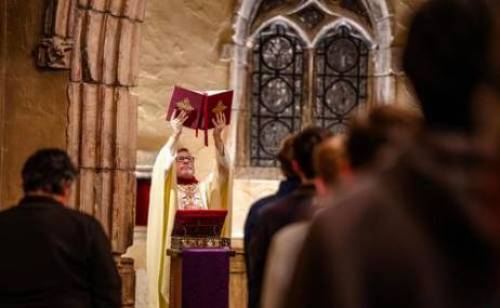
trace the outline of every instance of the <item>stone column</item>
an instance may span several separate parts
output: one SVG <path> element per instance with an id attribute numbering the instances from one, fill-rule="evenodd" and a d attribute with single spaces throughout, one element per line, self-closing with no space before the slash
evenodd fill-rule
<path id="1" fill-rule="evenodd" d="M 123 307 L 134 307 L 135 275 L 133 268 L 133 260 L 120 257 L 132 243 L 134 226 L 136 143 L 137 119 L 137 98 L 131 94 L 131 88 L 136 86 L 141 25 L 144 19 L 145 0 L 78 0 L 75 16 L 74 43 L 71 61 L 70 83 L 68 87 L 69 104 L 67 137 L 68 143 L 68 151 L 78 166 L 80 175 L 71 203 L 76 209 L 91 214 L 100 220 L 110 239 L 113 252 L 123 280 Z"/>

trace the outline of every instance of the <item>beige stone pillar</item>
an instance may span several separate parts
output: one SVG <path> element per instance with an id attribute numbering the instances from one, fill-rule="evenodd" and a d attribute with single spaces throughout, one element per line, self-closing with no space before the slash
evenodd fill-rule
<path id="1" fill-rule="evenodd" d="M 137 119 L 137 98 L 131 94 L 131 90 L 136 84 L 138 69 L 138 48 L 140 41 L 140 29 L 144 18 L 145 0 L 78 0 L 75 15 L 74 41 L 71 63 L 70 83 L 68 87 L 68 95 L 69 103 L 67 136 L 69 153 L 77 164 L 80 172 L 80 176 L 73 195 L 73 204 L 76 209 L 91 214 L 101 221 L 110 239 L 112 248 L 123 280 L 123 307 L 134 307 L 135 274 L 133 268 L 133 260 L 120 257 L 132 243 L 134 226 L 136 143 Z"/>

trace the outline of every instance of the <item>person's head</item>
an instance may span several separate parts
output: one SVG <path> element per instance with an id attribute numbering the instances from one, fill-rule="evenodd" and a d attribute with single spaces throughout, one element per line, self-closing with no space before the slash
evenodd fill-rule
<path id="1" fill-rule="evenodd" d="M 65 151 L 58 149 L 41 149 L 29 157 L 23 166 L 22 173 L 23 188 L 25 195 L 40 194 L 51 196 L 66 204 L 69 199 L 72 184 L 77 175 L 77 170 L 69 157 Z"/>
<path id="2" fill-rule="evenodd" d="M 284 178 L 290 179 L 298 176 L 293 167 L 293 142 L 294 134 L 290 134 L 282 143 L 281 148 L 278 154 L 278 159 L 282 173 L 286 177 Z"/>
<path id="3" fill-rule="evenodd" d="M 495 35 L 499 34 L 497 18 L 499 11 L 497 1 L 493 0 L 433 0 L 425 3 L 417 12 L 412 21 L 403 55 L 403 68 L 411 81 L 421 104 L 427 125 L 431 128 L 467 132 L 471 132 L 474 128 L 474 109 L 478 106 L 473 106 L 476 94 L 481 85 L 492 84 L 500 92 L 500 61 L 496 60 L 500 51 L 500 46 L 495 46 Z"/>
<path id="4" fill-rule="evenodd" d="M 302 181 L 315 179 L 316 174 L 314 167 L 313 152 L 314 154 L 315 147 L 325 140 L 333 135 L 330 131 L 318 127 L 310 126 L 298 133 L 293 140 L 293 167 L 297 174 L 301 177 Z"/>
<path id="5" fill-rule="evenodd" d="M 315 185 L 319 194 L 325 196 L 332 193 L 333 189 L 338 185 L 342 176 L 349 172 L 349 168 L 345 151 L 345 135 L 337 135 L 327 139 L 317 146 L 314 153 L 314 166 L 317 176 L 315 180 Z"/>
<path id="6" fill-rule="evenodd" d="M 359 115 L 352 120 L 347 137 L 346 146 L 346 150 L 350 166 L 355 173 L 364 170 L 370 169 L 376 162 L 381 151 L 387 147 L 392 145 L 405 138 L 409 138 L 417 133 L 420 127 L 421 120 L 415 113 L 393 106 L 389 106 L 385 105 L 376 107 L 365 113 Z"/>
<path id="7" fill-rule="evenodd" d="M 195 178 L 195 169 L 194 162 L 195 158 L 191 154 L 187 148 L 181 148 L 177 150 L 177 154 L 175 159 L 176 161 L 176 174 L 178 178 L 186 180 L 190 180 Z"/>

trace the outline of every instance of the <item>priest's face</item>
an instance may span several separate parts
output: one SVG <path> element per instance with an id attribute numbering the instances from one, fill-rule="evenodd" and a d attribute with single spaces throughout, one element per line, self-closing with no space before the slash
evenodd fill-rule
<path id="1" fill-rule="evenodd" d="M 191 155 L 189 151 L 182 149 L 177 152 L 176 161 L 176 174 L 178 178 L 187 179 L 193 179 L 195 175 L 194 161 L 194 157 Z"/>

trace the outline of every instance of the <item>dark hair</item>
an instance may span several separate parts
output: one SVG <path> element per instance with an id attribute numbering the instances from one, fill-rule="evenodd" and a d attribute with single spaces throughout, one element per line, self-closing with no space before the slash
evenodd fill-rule
<path id="1" fill-rule="evenodd" d="M 413 18 L 403 56 L 403 67 L 412 82 L 417 95 L 421 103 L 422 109 L 428 125 L 434 128 L 468 131 L 472 130 L 472 95 L 477 85 L 486 77 L 490 60 L 490 48 L 493 37 L 494 13 L 487 0 L 433 0 L 425 3 Z"/>
<path id="2" fill-rule="evenodd" d="M 77 175 L 77 170 L 71 161 L 71 160 L 65 151 L 58 149 L 41 149 L 30 156 L 24 165 L 22 171 L 23 189 L 25 193 L 30 191 L 41 190 L 48 193 L 55 194 L 62 194 L 63 192 L 65 182 L 73 181 Z"/>
<path id="3" fill-rule="evenodd" d="M 375 162 L 379 152 L 383 147 L 389 145 L 396 134 L 407 137 L 416 135 L 421 123 L 420 118 L 415 114 L 397 107 L 384 105 L 376 107 L 371 110 L 367 113 L 359 115 L 352 120 L 347 139 L 346 146 L 346 150 L 350 165 L 354 170 L 368 166 Z"/>
<path id="4" fill-rule="evenodd" d="M 293 154 L 294 160 L 296 160 L 301 170 L 307 178 L 311 179 L 315 177 L 316 173 L 314 167 L 314 163 L 313 154 L 316 146 L 329 137 L 331 137 L 333 134 L 327 130 L 319 127 L 310 126 L 306 128 L 302 131 L 298 133 L 295 137 L 293 141 Z"/>
<path id="5" fill-rule="evenodd" d="M 297 176 L 297 175 L 292 166 L 293 156 L 293 143 L 294 135 L 292 134 L 287 137 L 283 142 L 279 153 L 278 154 L 278 160 L 280 163 L 280 167 L 283 174 L 287 179 L 290 179 Z"/>

